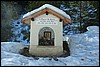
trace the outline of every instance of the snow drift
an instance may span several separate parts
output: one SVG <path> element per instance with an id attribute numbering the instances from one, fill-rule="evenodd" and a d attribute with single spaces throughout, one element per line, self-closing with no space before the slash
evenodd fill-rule
<path id="1" fill-rule="evenodd" d="M 71 35 L 67 35 L 63 38 L 65 38 L 64 40 L 68 41 L 69 47 L 71 54 L 70 56 L 66 57 L 62 57 L 60 58 L 59 56 L 58 61 L 53 60 L 55 59 L 49 60 L 49 57 L 43 58 L 44 57 L 39 57 L 39 59 L 37 60 L 33 59 L 35 58 L 30 57 L 26 57 L 22 55 L 21 55 L 18 53 L 20 49 L 24 47 L 24 45 L 20 43 L 12 42 L 1 42 L 1 66 L 99 66 L 99 27 L 97 26 L 91 26 L 87 27 L 88 31 L 84 33 L 80 34 Z"/>

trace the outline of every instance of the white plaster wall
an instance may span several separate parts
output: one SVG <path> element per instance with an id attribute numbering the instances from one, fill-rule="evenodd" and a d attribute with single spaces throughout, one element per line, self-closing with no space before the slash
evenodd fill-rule
<path id="1" fill-rule="evenodd" d="M 61 56 L 63 54 L 62 47 L 60 46 L 32 46 L 30 53 L 31 54 L 37 56 Z"/>
<path id="2" fill-rule="evenodd" d="M 61 53 L 63 50 L 63 36 L 62 38 L 63 34 L 62 35 L 63 31 L 63 22 L 61 22 L 58 20 L 60 19 L 55 16 L 51 14 L 48 15 L 44 14 L 42 15 L 41 15 L 35 18 L 34 21 L 31 21 L 31 26 L 30 39 L 30 53 L 32 53 L 34 46 L 38 46 L 38 39 L 39 41 L 38 37 L 39 39 L 38 35 L 41 28 L 46 27 L 51 27 L 49 28 L 53 29 L 55 37 L 54 43 L 54 47 L 55 46 L 61 47 L 59 49 Z M 36 23 L 39 18 L 44 18 L 42 17 L 47 18 L 51 18 L 49 17 L 57 19 L 56 23 L 57 21 L 57 25 L 40 25 L 36 24 Z M 53 51 L 52 48 L 51 50 Z M 46 47 L 45 46 L 45 48 L 46 48 Z M 36 51 L 37 53 L 37 50 Z M 48 51 L 47 50 L 47 52 L 48 52 Z M 56 52 L 57 52 L 57 51 L 56 50 Z"/>

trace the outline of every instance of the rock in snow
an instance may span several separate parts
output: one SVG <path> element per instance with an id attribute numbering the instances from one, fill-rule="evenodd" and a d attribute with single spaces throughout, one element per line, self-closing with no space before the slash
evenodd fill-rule
<path id="1" fill-rule="evenodd" d="M 67 38 L 68 43 L 69 42 L 69 46 L 68 44 L 70 51 L 70 56 L 66 57 L 61 57 L 57 58 L 58 60 L 59 61 L 55 61 L 54 59 L 49 60 L 49 57 L 43 58 L 44 57 L 39 57 L 38 61 L 37 59 L 36 61 L 35 59 L 31 57 L 27 57 L 19 54 L 18 51 L 19 53 L 19 49 L 23 48 L 25 46 L 20 43 L 12 42 L 1 42 L 1 66 L 99 66 L 99 28 L 96 26 L 89 26 L 88 29 L 90 31 L 84 32 L 86 33 L 71 35 L 67 35 L 65 36 L 66 38 L 69 37 L 69 40 Z M 94 32 L 95 30 L 95 34 Z"/>

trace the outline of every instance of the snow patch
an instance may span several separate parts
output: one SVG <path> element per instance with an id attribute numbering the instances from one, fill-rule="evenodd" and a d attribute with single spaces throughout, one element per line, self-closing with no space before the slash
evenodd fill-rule
<path id="1" fill-rule="evenodd" d="M 43 9 L 48 8 L 52 10 L 65 17 L 71 20 L 70 16 L 63 11 L 56 7 L 49 4 L 44 4 L 44 5 L 30 12 L 29 12 L 22 17 L 24 18 L 33 14 L 34 14 L 39 11 Z"/>
<path id="2" fill-rule="evenodd" d="M 97 26 L 88 26 L 87 29 L 89 31 L 91 31 L 95 33 L 99 33 L 99 27 Z"/>
<path id="3" fill-rule="evenodd" d="M 69 45 L 70 53 L 71 55 L 67 57 L 62 57 L 56 58 L 59 60 L 57 61 L 53 60 L 55 59 L 49 60 L 49 57 L 43 58 L 44 57 L 39 57 L 39 59 L 37 60 L 33 59 L 35 58 L 30 57 L 26 57 L 22 55 L 21 55 L 17 52 L 21 49 L 19 48 L 23 48 L 24 45 L 20 44 L 22 43 L 10 42 L 1 42 L 1 66 L 99 66 L 99 31 L 98 33 L 90 32 L 94 29 L 96 30 L 94 31 L 98 31 L 98 28 L 94 28 L 92 30 L 88 29 L 90 30 L 86 32 L 81 34 L 69 35 L 65 36 L 65 40 L 69 42 L 68 47 Z"/>
<path id="4" fill-rule="evenodd" d="M 14 53 L 19 53 L 19 50 L 24 47 L 24 45 L 17 42 L 1 42 L 1 50 L 4 51 Z"/>

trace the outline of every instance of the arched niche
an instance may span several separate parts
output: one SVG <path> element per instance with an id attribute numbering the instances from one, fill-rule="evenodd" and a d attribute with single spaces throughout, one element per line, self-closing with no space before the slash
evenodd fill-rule
<path id="1" fill-rule="evenodd" d="M 38 37 L 39 41 L 38 39 L 38 45 L 43 46 L 54 46 L 54 42 L 55 36 L 53 29 L 49 27 L 44 27 L 41 29 L 40 30 L 38 35 L 39 39 Z"/>

